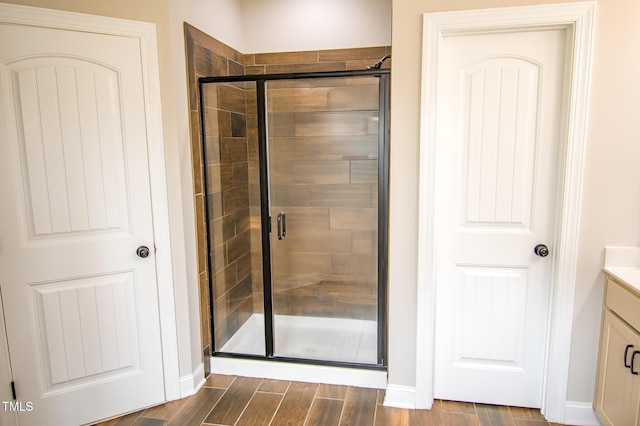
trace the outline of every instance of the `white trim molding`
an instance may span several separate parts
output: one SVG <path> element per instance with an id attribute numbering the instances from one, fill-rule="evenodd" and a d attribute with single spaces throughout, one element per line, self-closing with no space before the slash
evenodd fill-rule
<path id="1" fill-rule="evenodd" d="M 416 391 L 415 387 L 395 385 L 388 385 L 385 392 L 384 402 L 384 406 L 409 409 L 416 409 Z"/>
<path id="2" fill-rule="evenodd" d="M 193 395 L 203 386 L 205 382 L 204 367 L 204 363 L 200 363 L 192 373 L 184 376 L 180 377 L 180 398 L 184 398 Z"/>
<path id="3" fill-rule="evenodd" d="M 436 171 L 436 116 L 439 52 L 443 39 L 447 37 L 481 32 L 512 31 L 534 28 L 565 28 L 569 39 L 567 54 L 572 63 L 568 70 L 566 98 L 568 106 L 564 125 L 566 149 L 559 168 L 561 182 L 555 256 L 555 269 L 553 273 L 541 411 L 548 420 L 563 423 L 569 411 L 567 399 L 568 378 L 578 244 L 578 239 L 583 173 L 583 162 L 585 144 L 591 55 L 595 13 L 595 1 L 435 13 L 424 14 L 421 103 L 418 255 L 417 312 L 416 387 L 415 392 L 416 408 L 430 408 L 433 402 L 433 377 L 435 301 L 435 268 L 434 255 L 437 229 L 435 225 Z"/>
<path id="4" fill-rule="evenodd" d="M 2 23 L 10 23 L 100 34 L 114 35 L 136 39 L 140 45 L 145 103 L 148 156 L 153 223 L 157 283 L 159 305 L 165 390 L 166 401 L 181 398 L 181 383 L 179 373 L 178 349 L 173 280 L 173 274 L 169 228 L 169 215 L 166 182 L 159 71 L 156 30 L 155 24 L 151 23 L 50 9 L 0 3 L 0 15 Z"/>
<path id="5" fill-rule="evenodd" d="M 601 423 L 597 417 L 591 402 L 584 402 L 566 401 L 564 424 L 572 425 L 591 426 L 600 426 Z"/>

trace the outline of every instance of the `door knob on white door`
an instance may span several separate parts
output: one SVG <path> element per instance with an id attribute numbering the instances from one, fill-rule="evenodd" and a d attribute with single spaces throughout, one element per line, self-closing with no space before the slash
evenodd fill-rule
<path id="1" fill-rule="evenodd" d="M 140 258 L 146 258 L 149 256 L 150 252 L 149 248 L 146 246 L 141 246 L 137 248 L 136 253 Z"/>
<path id="2" fill-rule="evenodd" d="M 539 256 L 541 257 L 545 257 L 548 256 L 549 252 L 549 250 L 547 246 L 543 244 L 539 244 L 534 247 L 534 253 Z"/>

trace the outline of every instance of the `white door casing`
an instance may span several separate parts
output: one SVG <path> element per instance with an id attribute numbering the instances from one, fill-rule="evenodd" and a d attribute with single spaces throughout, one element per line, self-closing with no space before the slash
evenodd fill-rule
<path id="1" fill-rule="evenodd" d="M 18 6 L 1 5 L 0 36 L 1 117 L 0 186 L 2 193 L 0 267 L 9 345 L 19 400 L 33 402 L 34 411 L 20 414 L 20 424 L 79 424 L 117 415 L 159 402 L 176 397 L 178 381 L 168 229 L 154 27 L 150 24 Z M 135 256 L 139 245 L 148 245 L 152 252 L 146 260 Z M 161 343 L 160 311 L 163 315 Z"/>
<path id="2" fill-rule="evenodd" d="M 558 156 L 560 149 L 565 60 L 566 29 L 535 30 L 529 31 L 464 35 L 445 38 L 441 45 L 439 68 L 437 120 L 436 177 L 436 249 L 433 254 L 436 271 L 435 350 L 434 398 L 517 406 L 541 407 L 544 352 L 552 259 L 534 255 L 534 245 L 544 243 L 553 251 Z"/>
<path id="3" fill-rule="evenodd" d="M 438 112 L 436 90 L 440 81 L 439 68 L 444 40 L 449 37 L 459 37 L 466 34 L 516 32 L 533 30 L 565 29 L 567 36 L 566 60 L 568 64 L 562 129 L 563 145 L 559 153 L 558 182 L 558 202 L 552 255 L 548 258 L 555 266 L 551 272 L 551 289 L 548 320 L 548 330 L 544 349 L 545 361 L 542 376 L 542 410 L 548 420 L 563 421 L 565 412 L 577 248 L 577 239 L 587 104 L 587 92 L 595 2 L 578 2 L 572 3 L 425 14 L 423 37 L 422 118 L 421 128 L 418 277 L 417 311 L 418 315 L 416 365 L 416 407 L 429 408 L 433 401 L 435 310 L 437 264 L 432 255 L 436 251 L 439 227 L 436 200 L 437 188 L 449 188 L 447 182 L 436 182 L 439 144 L 436 127 Z"/>

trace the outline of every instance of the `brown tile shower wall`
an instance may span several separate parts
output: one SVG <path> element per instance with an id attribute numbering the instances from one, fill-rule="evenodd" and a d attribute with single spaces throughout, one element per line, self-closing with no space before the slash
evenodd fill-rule
<path id="1" fill-rule="evenodd" d="M 185 23 L 185 33 L 189 87 L 189 95 L 197 234 L 198 238 L 198 264 L 200 280 L 200 299 L 202 344 L 203 350 L 210 346 L 211 340 L 208 277 L 212 273 L 214 284 L 214 308 L 215 340 L 218 348 L 227 341 L 253 312 L 252 284 L 250 244 L 250 222 L 248 173 L 249 169 L 246 118 L 246 92 L 243 86 L 225 85 L 207 86 L 203 94 L 205 113 L 205 135 L 206 155 L 202 150 L 202 146 L 197 78 L 203 76 L 244 75 L 244 56 L 240 53 Z M 206 221 L 205 209 L 208 209 L 211 255 L 211 272 L 207 261 Z M 204 192 L 204 178 L 206 172 L 208 186 L 206 198 Z"/>
<path id="2" fill-rule="evenodd" d="M 212 249 L 212 262 L 214 289 L 214 316 L 216 344 L 218 348 L 237 330 L 251 313 L 263 311 L 257 120 L 255 112 L 255 91 L 240 85 L 225 85 L 205 93 L 208 152 L 209 209 Z M 318 145 L 292 144 L 282 135 L 281 146 L 292 159 L 315 162 L 322 159 L 322 170 L 333 170 L 331 166 L 337 166 L 336 176 L 321 172 L 331 183 L 309 183 L 304 190 L 313 190 L 314 197 L 325 202 L 323 206 L 288 206 L 289 223 L 320 220 L 332 223 L 330 232 L 349 236 L 338 240 L 335 253 L 312 260 L 330 273 L 322 280 L 283 290 L 277 302 L 293 314 L 351 316 L 363 317 L 356 312 L 371 312 L 375 304 L 375 290 L 363 276 L 370 276 L 375 268 L 376 236 L 371 224 L 376 188 L 371 182 L 375 157 L 362 157 L 362 149 L 369 153 L 373 148 L 370 140 L 352 138 L 345 155 L 356 155 L 349 158 L 334 158 L 318 150 Z M 209 301 L 205 211 L 207 200 L 204 196 L 204 162 L 201 142 L 197 78 L 201 76 L 216 76 L 363 69 L 391 52 L 389 47 L 255 54 L 243 54 L 185 23 L 190 115 L 200 286 L 202 345 L 204 351 L 211 347 L 211 333 L 209 325 Z M 299 248 L 285 254 L 292 271 L 303 268 L 311 257 L 303 251 L 305 242 L 298 240 Z M 345 197 L 358 204 L 332 208 L 325 204 Z M 306 310 L 313 308 L 316 312 L 295 312 L 294 307 L 303 301 Z M 335 141 L 322 147 L 337 149 L 342 145 Z M 349 168 L 348 185 L 342 169 L 346 163 Z M 358 256 L 366 258 L 364 262 L 358 261 Z M 282 102 L 292 102 L 284 96 Z M 382 67 L 389 68 L 389 60 Z M 335 191 L 340 184 L 343 191 Z"/>
<path id="3" fill-rule="evenodd" d="M 376 47 L 307 51 L 251 54 L 245 55 L 245 69 L 247 75 L 310 72 L 353 70 L 361 70 L 379 61 L 383 56 L 391 54 L 391 46 Z M 390 66 L 390 61 L 385 61 L 382 67 L 387 70 Z"/>

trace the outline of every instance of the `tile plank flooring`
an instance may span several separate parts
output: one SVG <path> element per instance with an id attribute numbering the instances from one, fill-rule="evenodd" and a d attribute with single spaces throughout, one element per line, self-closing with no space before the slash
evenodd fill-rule
<path id="1" fill-rule="evenodd" d="M 261 379 L 213 374 L 208 377 L 204 386 L 193 396 L 154 407 L 101 423 L 96 426 L 194 426 L 227 425 L 265 426 L 296 425 L 402 426 L 457 425 L 499 426 L 503 425 L 524 426 L 536 426 L 555 425 L 546 422 L 539 410 L 523 408 L 435 400 L 433 410 L 410 410 L 383 406 L 384 390 L 367 389 L 354 387 Z"/>

